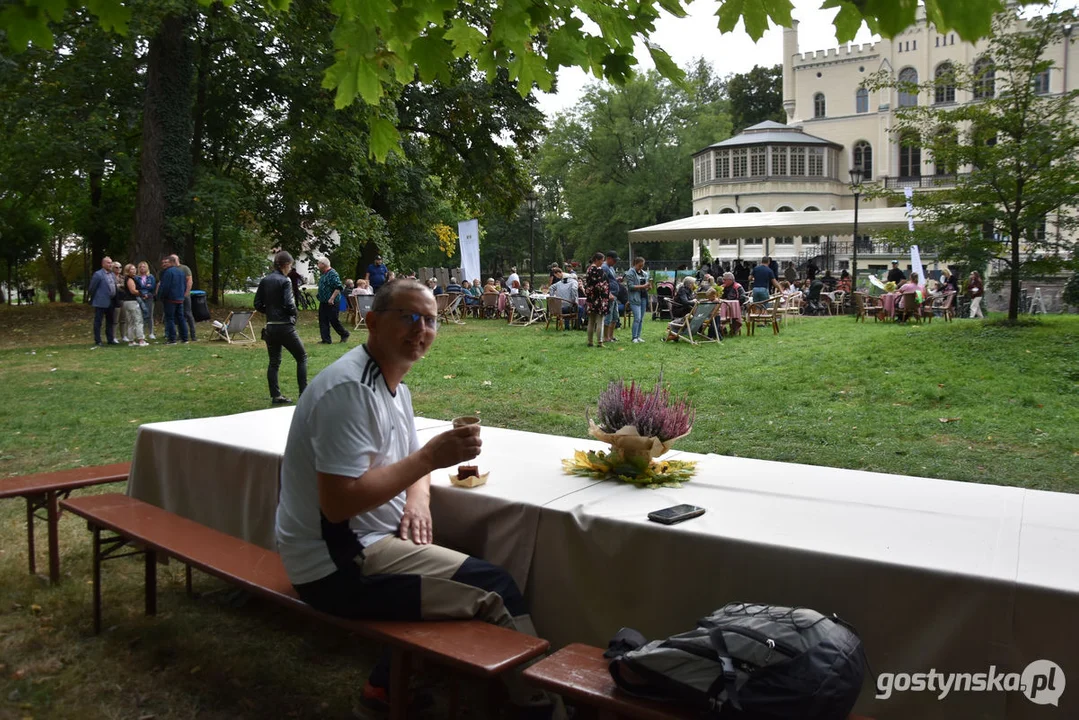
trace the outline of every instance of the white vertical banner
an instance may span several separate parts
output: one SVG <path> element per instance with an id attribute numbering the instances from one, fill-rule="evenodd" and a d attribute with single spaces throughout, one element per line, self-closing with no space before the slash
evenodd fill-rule
<path id="1" fill-rule="evenodd" d="M 926 285 L 926 278 L 920 257 L 920 252 L 917 245 L 913 245 L 911 248 L 911 271 L 919 276 L 919 285 Z"/>
<path id="2" fill-rule="evenodd" d="M 914 222 L 912 201 L 913 193 L 913 188 L 907 185 L 904 190 L 906 201 L 906 211 L 908 222 L 908 230 L 913 233 L 914 230 Z"/>
<path id="3" fill-rule="evenodd" d="M 482 280 L 480 273 L 479 246 L 479 231 L 477 219 L 458 222 L 458 232 L 464 277 L 460 281 L 478 279 Z"/>

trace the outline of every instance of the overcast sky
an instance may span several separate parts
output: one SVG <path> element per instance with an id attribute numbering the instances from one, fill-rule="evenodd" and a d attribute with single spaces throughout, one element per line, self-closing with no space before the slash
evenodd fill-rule
<path id="1" fill-rule="evenodd" d="M 772 27 L 756 44 L 750 39 L 741 22 L 732 33 L 721 34 L 717 28 L 717 19 L 714 15 L 717 4 L 714 0 L 696 0 L 689 5 L 689 16 L 680 19 L 664 14 L 658 22 L 653 40 L 670 54 L 679 67 L 687 68 L 697 57 L 703 57 L 711 64 L 719 76 L 750 71 L 754 65 L 771 66 L 782 62 L 782 28 Z M 833 21 L 838 9 L 820 10 L 821 0 L 794 0 L 793 18 L 799 21 L 799 50 L 804 53 L 838 46 Z M 565 68 L 558 74 L 558 94 L 537 93 L 540 107 L 549 117 L 576 104 L 585 86 L 596 79 L 582 70 Z M 638 47 L 636 54 L 639 64 L 636 69 L 644 71 L 653 67 L 646 48 Z M 876 39 L 863 24 L 854 43 L 872 42 Z M 1077 0 L 1061 0 L 1059 7 L 1074 7 Z"/>

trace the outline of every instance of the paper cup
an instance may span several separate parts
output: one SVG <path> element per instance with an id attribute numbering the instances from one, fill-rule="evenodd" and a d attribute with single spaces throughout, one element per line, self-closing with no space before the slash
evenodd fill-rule
<path id="1" fill-rule="evenodd" d="M 476 425 L 480 424 L 480 418 L 475 416 L 461 416 L 453 419 L 452 424 L 454 429 L 471 425 Z"/>

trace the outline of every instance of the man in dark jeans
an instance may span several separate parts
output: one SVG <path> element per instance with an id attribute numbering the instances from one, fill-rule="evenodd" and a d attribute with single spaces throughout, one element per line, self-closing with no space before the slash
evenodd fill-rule
<path id="1" fill-rule="evenodd" d="M 337 272 L 332 268 L 328 259 L 323 258 L 318 261 L 320 276 L 318 285 L 317 298 L 319 302 L 319 320 L 321 343 L 326 344 L 332 344 L 330 332 L 330 326 L 339 334 L 342 343 L 347 341 L 350 334 L 341 324 L 338 316 L 339 312 L 339 297 L 345 290 Z"/>
<path id="2" fill-rule="evenodd" d="M 288 350 L 297 363 L 297 376 L 298 390 L 301 395 L 307 384 L 306 352 L 304 346 L 295 329 L 297 310 L 293 292 L 293 284 L 289 278 L 293 263 L 293 257 L 286 251 L 280 251 L 274 257 L 274 272 L 262 279 L 257 289 L 254 300 L 254 308 L 266 316 L 266 325 L 261 335 L 266 343 L 269 356 L 267 376 L 272 405 L 287 404 L 293 402 L 281 394 L 278 381 L 278 374 L 283 348 Z"/>

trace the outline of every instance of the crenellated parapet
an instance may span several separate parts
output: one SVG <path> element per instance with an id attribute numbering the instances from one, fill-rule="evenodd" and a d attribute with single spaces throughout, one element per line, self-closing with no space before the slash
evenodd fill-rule
<path id="1" fill-rule="evenodd" d="M 795 67 L 811 65 L 823 62 L 833 62 L 845 60 L 867 59 L 879 55 L 882 43 L 876 43 L 851 44 L 844 46 L 801 53 L 795 56 L 794 63 Z"/>

